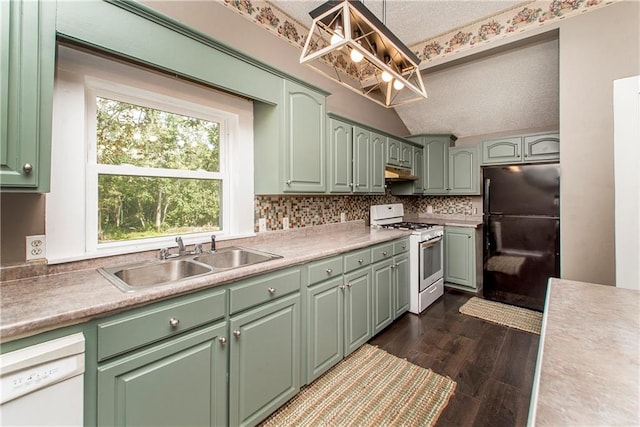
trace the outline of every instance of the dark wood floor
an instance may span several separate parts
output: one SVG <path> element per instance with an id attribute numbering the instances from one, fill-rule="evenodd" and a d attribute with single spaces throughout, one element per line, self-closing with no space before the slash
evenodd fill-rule
<path id="1" fill-rule="evenodd" d="M 458 384 L 455 393 L 438 421 L 436 426 L 488 426 L 497 427 L 526 426 L 529 402 L 537 352 L 539 336 L 494 324 L 460 314 L 458 308 L 473 295 L 467 293 L 447 289 L 441 298 L 419 316 L 407 313 L 370 341 L 386 351 L 420 366 L 431 369 L 435 372 L 452 378 Z"/>

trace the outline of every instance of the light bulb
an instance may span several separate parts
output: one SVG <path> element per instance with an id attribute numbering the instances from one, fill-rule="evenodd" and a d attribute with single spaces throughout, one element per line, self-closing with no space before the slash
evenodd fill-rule
<path id="1" fill-rule="evenodd" d="M 350 56 L 352 61 L 356 63 L 361 62 L 364 56 L 357 50 L 352 48 Z"/>
<path id="2" fill-rule="evenodd" d="M 404 88 L 404 84 L 398 80 L 396 79 L 393 84 L 393 87 L 397 90 L 399 91 L 403 89 Z"/>
<path id="3" fill-rule="evenodd" d="M 342 26 L 338 24 L 336 24 L 333 35 L 332 36 L 330 41 L 331 45 L 334 45 L 342 41 L 344 38 Z"/>
<path id="4" fill-rule="evenodd" d="M 390 82 L 393 78 L 393 77 L 389 72 L 385 71 L 383 71 L 381 75 L 382 80 L 385 82 Z"/>

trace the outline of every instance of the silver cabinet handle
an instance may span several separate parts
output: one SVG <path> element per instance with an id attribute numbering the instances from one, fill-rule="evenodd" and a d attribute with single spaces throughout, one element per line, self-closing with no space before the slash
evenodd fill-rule
<path id="1" fill-rule="evenodd" d="M 397 264 L 393 264 L 389 267 L 392 269 L 395 269 L 397 266 Z"/>
<path id="2" fill-rule="evenodd" d="M 339 289 L 345 290 L 343 289 L 345 289 L 345 285 L 344 284 L 340 284 L 342 285 L 339 285 Z"/>
<path id="3" fill-rule="evenodd" d="M 239 338 L 241 335 L 241 331 L 239 330 L 235 330 L 234 329 L 233 334 L 236 338 Z"/>
<path id="4" fill-rule="evenodd" d="M 332 275 L 333 270 L 330 268 L 326 270 L 326 273 L 330 275 L 331 273 Z"/>
<path id="5" fill-rule="evenodd" d="M 224 345 L 224 343 L 225 345 L 227 341 L 226 337 L 220 337 L 219 340 L 220 344 Z"/>
<path id="6" fill-rule="evenodd" d="M 365 261 L 363 259 L 359 259 L 358 262 L 359 263 L 361 264 Z"/>
<path id="7" fill-rule="evenodd" d="M 352 285 L 349 281 L 349 284 L 348 282 L 346 286 L 349 288 L 353 287 L 352 286 Z"/>
<path id="8" fill-rule="evenodd" d="M 33 168 L 33 166 L 29 163 L 25 163 L 23 166 L 23 170 L 26 174 L 30 174 L 32 172 Z"/>
<path id="9" fill-rule="evenodd" d="M 276 289 L 272 287 L 270 287 L 267 289 L 270 294 L 274 294 L 276 291 Z"/>
<path id="10" fill-rule="evenodd" d="M 284 183 L 286 183 L 286 185 L 290 186 L 292 182 L 291 180 L 288 180 Z"/>
<path id="11" fill-rule="evenodd" d="M 387 256 L 387 251 L 384 251 L 382 252 L 383 256 Z"/>
<path id="12" fill-rule="evenodd" d="M 172 317 L 169 321 L 169 323 L 172 328 L 176 328 L 179 324 L 180 323 L 179 319 L 173 318 Z"/>
<path id="13" fill-rule="evenodd" d="M 406 249 L 406 245 L 403 245 L 402 248 L 404 251 Z"/>

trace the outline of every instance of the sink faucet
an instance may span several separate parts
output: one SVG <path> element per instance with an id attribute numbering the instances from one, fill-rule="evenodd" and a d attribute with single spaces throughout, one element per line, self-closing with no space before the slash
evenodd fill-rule
<path id="1" fill-rule="evenodd" d="M 187 252 L 185 248 L 185 246 L 181 237 L 179 236 L 175 238 L 176 243 L 177 241 L 178 246 L 178 250 L 180 255 L 184 255 L 188 253 Z"/>
<path id="2" fill-rule="evenodd" d="M 215 234 L 212 234 L 211 237 L 211 245 L 210 250 L 212 253 L 215 252 L 216 248 L 216 238 Z"/>

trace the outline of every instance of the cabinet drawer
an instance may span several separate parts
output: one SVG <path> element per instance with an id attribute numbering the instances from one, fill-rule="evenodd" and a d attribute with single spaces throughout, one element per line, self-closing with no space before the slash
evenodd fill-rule
<path id="1" fill-rule="evenodd" d="M 343 256 L 338 256 L 327 259 L 314 262 L 309 264 L 309 279 L 308 284 L 309 286 L 324 280 L 335 277 L 343 273 Z"/>
<path id="2" fill-rule="evenodd" d="M 245 281 L 230 288 L 230 313 L 232 314 L 256 305 L 276 299 L 280 297 L 299 290 L 301 281 L 300 270 L 296 268 Z"/>
<path id="3" fill-rule="evenodd" d="M 394 242 L 393 251 L 394 255 L 400 254 L 405 252 L 409 250 L 409 239 L 407 238 L 408 239 L 404 239 Z"/>
<path id="4" fill-rule="evenodd" d="M 371 262 L 371 249 L 365 249 L 354 252 L 349 253 L 344 256 L 344 272 L 347 273 L 356 269 L 369 265 Z"/>
<path id="5" fill-rule="evenodd" d="M 179 333 L 213 321 L 222 318 L 226 315 L 226 290 L 220 290 L 200 295 L 189 297 L 173 303 L 158 303 L 156 307 L 140 309 L 128 314 L 121 315 L 110 321 L 98 323 L 98 359 L 101 360 Z"/>
<path id="6" fill-rule="evenodd" d="M 381 260 L 390 258 L 393 256 L 394 242 L 376 246 L 372 250 L 372 264 Z"/>

